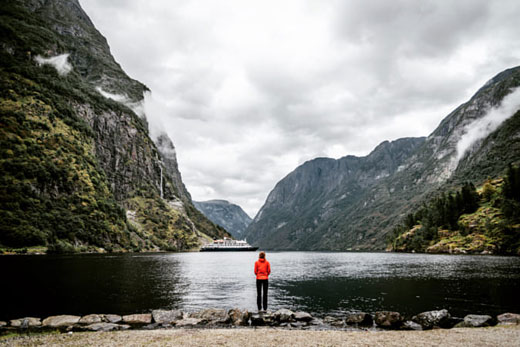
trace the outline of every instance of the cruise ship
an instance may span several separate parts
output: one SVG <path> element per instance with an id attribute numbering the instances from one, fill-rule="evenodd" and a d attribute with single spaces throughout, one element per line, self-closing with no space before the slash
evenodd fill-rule
<path id="1" fill-rule="evenodd" d="M 201 252 L 216 251 L 256 251 L 259 247 L 254 247 L 250 245 L 245 241 L 241 240 L 235 240 L 224 238 L 225 239 L 214 240 L 213 243 L 205 245 L 200 249 Z"/>

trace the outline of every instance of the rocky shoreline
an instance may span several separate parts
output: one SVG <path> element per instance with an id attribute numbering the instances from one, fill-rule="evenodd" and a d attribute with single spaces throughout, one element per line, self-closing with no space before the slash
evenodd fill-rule
<path id="1" fill-rule="evenodd" d="M 463 318 L 454 317 L 445 309 L 420 313 L 407 320 L 399 312 L 381 311 L 371 314 L 362 312 L 348 313 L 341 317 L 326 316 L 322 317 L 314 317 L 309 313 L 300 311 L 296 312 L 286 309 L 256 313 L 235 308 L 230 310 L 211 308 L 189 313 L 178 310 L 154 310 L 150 313 L 125 315 L 109 314 L 91 314 L 83 316 L 67 315 L 50 316 L 44 319 L 33 317 L 27 317 L 4 321 L 0 321 L 0 334 L 55 331 L 66 332 L 134 330 L 148 330 L 186 328 L 241 328 L 272 327 L 285 329 L 318 330 L 420 330 L 445 329 L 471 327 L 473 328 L 500 325 L 520 325 L 520 314 L 506 313 L 494 317 L 487 315 L 468 315 Z"/>

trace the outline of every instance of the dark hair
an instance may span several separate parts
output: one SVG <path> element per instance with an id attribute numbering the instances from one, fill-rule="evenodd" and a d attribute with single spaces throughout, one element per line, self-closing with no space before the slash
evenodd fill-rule
<path id="1" fill-rule="evenodd" d="M 265 252 L 261 251 L 259 254 L 259 258 L 265 259 Z"/>

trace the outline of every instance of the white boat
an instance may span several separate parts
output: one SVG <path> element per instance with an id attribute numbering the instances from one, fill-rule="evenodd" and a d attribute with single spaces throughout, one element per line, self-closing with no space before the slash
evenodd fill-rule
<path id="1" fill-rule="evenodd" d="M 236 240 L 225 238 L 223 239 L 215 240 L 211 243 L 203 246 L 200 250 L 201 252 L 218 251 L 256 251 L 259 247 L 254 247 L 250 245 L 244 240 Z"/>

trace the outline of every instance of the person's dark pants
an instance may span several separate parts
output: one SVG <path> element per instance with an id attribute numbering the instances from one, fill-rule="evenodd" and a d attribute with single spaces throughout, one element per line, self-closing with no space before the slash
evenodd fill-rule
<path id="1" fill-rule="evenodd" d="M 262 287 L 263 289 L 263 309 L 267 311 L 268 290 L 268 281 L 267 279 L 263 280 L 258 279 L 256 280 L 257 294 L 257 304 L 258 310 L 262 309 L 261 303 L 262 305 Z"/>

